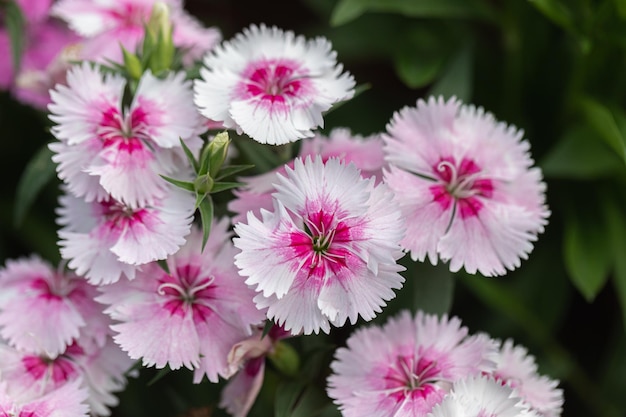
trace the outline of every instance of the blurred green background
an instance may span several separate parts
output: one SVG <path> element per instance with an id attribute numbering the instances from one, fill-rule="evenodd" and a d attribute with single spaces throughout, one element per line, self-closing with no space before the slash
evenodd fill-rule
<path id="1" fill-rule="evenodd" d="M 536 163 L 542 167 L 548 187 L 547 196 L 552 215 L 532 254 L 519 270 L 499 278 L 474 277 L 461 274 L 452 275 L 444 268 L 405 262 L 407 283 L 376 322 L 380 323 L 403 307 L 458 315 L 473 333 L 484 331 L 499 339 L 512 338 L 536 356 L 541 372 L 559 380 L 565 392 L 564 416 L 626 416 L 626 128 L 626 0 L 327 0 L 235 1 L 187 0 L 186 8 L 208 25 L 218 27 L 226 40 L 251 23 L 266 23 L 310 37 L 325 36 L 331 40 L 341 62 L 367 90 L 327 116 L 325 130 L 342 125 L 361 135 L 383 131 L 394 112 L 432 94 L 452 95 L 485 108 L 499 119 L 523 129 Z M 48 181 L 51 166 L 31 158 L 51 139 L 47 116 L 14 101 L 7 93 L 0 94 L 0 133 L 3 145 L 0 167 L 0 260 L 36 253 L 55 263 L 59 261 L 54 220 L 58 183 L 52 179 L 29 207 L 20 205 L 29 194 L 29 187 L 19 190 L 23 197 L 17 198 L 19 180 L 28 163 L 38 164 L 30 181 Z M 325 376 L 334 348 L 343 344 L 352 329 L 347 326 L 322 337 L 301 337 L 290 342 L 303 355 L 301 377 L 311 388 L 304 390 L 269 363 L 265 386 L 251 415 L 338 416 L 323 394 Z M 145 387 L 157 372 L 143 369 L 139 378 L 132 380 L 113 416 L 123 417 L 224 415 L 215 408 L 219 390 L 212 384 L 192 385 L 189 371 L 172 373 Z"/>

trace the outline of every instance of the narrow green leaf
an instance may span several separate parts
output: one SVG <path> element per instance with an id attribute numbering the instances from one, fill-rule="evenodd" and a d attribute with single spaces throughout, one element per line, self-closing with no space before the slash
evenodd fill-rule
<path id="1" fill-rule="evenodd" d="M 120 43 L 120 47 L 122 50 L 124 65 L 124 67 L 128 75 L 133 79 L 138 80 L 141 78 L 143 70 L 139 58 L 134 54 L 130 52 Z"/>
<path id="2" fill-rule="evenodd" d="M 330 21 L 332 26 L 338 26 L 352 21 L 366 12 L 382 12 L 395 13 L 411 17 L 430 18 L 434 17 L 443 18 L 471 18 L 494 19 L 493 12 L 487 7 L 485 2 L 473 0 L 413 0 L 409 1 L 403 0 L 341 0 L 336 6 L 332 13 Z"/>
<path id="3" fill-rule="evenodd" d="M 274 323 L 272 320 L 267 319 L 265 322 L 264 327 L 262 333 L 262 338 L 266 337 L 267 335 L 271 330 L 274 325 Z"/>
<path id="4" fill-rule="evenodd" d="M 236 188 L 245 185 L 244 183 L 236 182 L 215 182 L 211 190 L 211 194 L 217 193 L 223 191 L 230 189 Z"/>
<path id="5" fill-rule="evenodd" d="M 53 154 L 46 145 L 41 148 L 27 164 L 17 186 L 16 200 L 14 212 L 14 218 L 16 225 L 20 225 L 22 222 L 26 213 L 43 187 L 55 176 L 55 165 L 51 158 Z"/>
<path id="6" fill-rule="evenodd" d="M 464 102 L 470 102 L 472 97 L 473 77 L 473 46 L 471 42 L 467 42 L 459 48 L 442 70 L 440 76 L 431 89 L 430 94 L 434 96 L 442 96 L 447 99 L 454 96 Z"/>
<path id="7" fill-rule="evenodd" d="M 280 384 L 276 391 L 276 394 L 274 406 L 274 417 L 292 417 L 292 411 L 303 392 L 305 387 L 304 383 L 300 381 L 290 381 Z"/>
<path id="8" fill-rule="evenodd" d="M 575 28 L 573 15 L 570 9 L 562 2 L 558 0 L 529 0 L 529 3 L 556 24 L 565 29 L 571 33 L 575 33 Z"/>
<path id="9" fill-rule="evenodd" d="M 157 260 L 157 263 L 162 270 L 168 274 L 170 274 L 169 266 L 168 265 L 166 260 L 164 259 L 160 260 Z"/>
<path id="10" fill-rule="evenodd" d="M 269 146 L 261 144 L 251 139 L 242 137 L 232 141 L 235 145 L 245 156 L 248 161 L 255 165 L 256 168 L 262 172 L 267 172 L 277 167 L 281 164 L 279 159 L 276 154 L 274 154 Z"/>
<path id="11" fill-rule="evenodd" d="M 591 218 L 587 210 L 585 216 L 570 215 L 566 220 L 566 227 L 564 237 L 564 252 L 566 268 L 574 285 L 590 303 L 602 288 L 608 278 L 612 262 L 610 244 L 607 238 L 609 232 L 601 214 L 597 213 Z M 594 218 L 593 223 L 588 220 Z"/>
<path id="12" fill-rule="evenodd" d="M 198 175 L 199 170 L 199 166 L 198 162 L 192 152 L 185 143 L 182 138 L 180 138 L 180 142 L 184 152 L 193 169 L 195 174 Z"/>
<path id="13" fill-rule="evenodd" d="M 364 92 L 370 89 L 371 89 L 372 85 L 368 83 L 363 83 L 365 84 L 360 84 L 355 87 L 355 91 L 353 97 L 348 100 L 341 101 L 334 104 L 332 106 L 325 114 L 327 115 L 338 109 L 351 100 L 352 100 L 360 95 Z"/>
<path id="14" fill-rule="evenodd" d="M 194 208 L 197 210 L 206 198 L 210 198 L 208 197 L 208 193 L 201 194 L 203 193 L 200 193 L 196 194 L 196 200 Z"/>
<path id="15" fill-rule="evenodd" d="M 235 165 L 225 166 L 220 170 L 219 175 L 214 180 L 219 181 L 225 178 L 240 172 L 250 169 L 254 167 L 254 165 L 250 164 L 246 165 Z"/>
<path id="16" fill-rule="evenodd" d="M 169 367 L 170 366 L 166 366 L 158 371 L 158 372 L 147 384 L 147 386 L 151 386 L 153 385 L 164 377 L 172 371 Z"/>
<path id="17" fill-rule="evenodd" d="M 314 417 L 319 415 L 329 402 L 328 398 L 319 387 L 310 386 L 305 389 L 294 408 L 290 416 L 293 417 Z"/>
<path id="18" fill-rule="evenodd" d="M 599 102 L 590 98 L 582 98 L 579 103 L 580 109 L 590 125 L 598 132 L 600 136 L 618 155 L 626 163 L 626 141 L 625 134 L 621 129 L 622 126 L 626 126 L 626 122 L 617 118 L 625 118 L 617 111 L 612 111 L 610 108 Z"/>
<path id="19" fill-rule="evenodd" d="M 585 125 L 574 127 L 565 133 L 541 162 L 540 165 L 545 176 L 547 177 L 577 179 L 593 179 L 613 175 L 624 171 L 624 163 L 598 136 L 598 132 Z"/>
<path id="20" fill-rule="evenodd" d="M 16 74 L 21 66 L 21 61 L 25 45 L 25 22 L 24 17 L 20 8 L 14 0 L 10 0 L 6 5 L 5 13 L 5 24 L 9 36 L 11 48 L 11 57 L 13 66 L 13 70 Z"/>
<path id="21" fill-rule="evenodd" d="M 201 250 L 203 251 L 208 240 L 211 229 L 214 213 L 214 207 L 211 197 L 207 196 L 198 207 L 201 216 L 201 220 L 203 233 L 202 247 Z"/>
<path id="22" fill-rule="evenodd" d="M 164 179 L 166 181 L 178 187 L 187 191 L 193 192 L 195 191 L 194 184 L 190 182 L 175 179 L 162 175 L 159 176 Z"/>
<path id="23" fill-rule="evenodd" d="M 617 203 L 607 198 L 604 203 L 604 212 L 606 216 L 608 224 L 609 236 L 611 244 L 614 267 L 613 283 L 621 306 L 623 326 L 626 332 L 626 220 L 624 217 L 625 207 L 619 207 Z"/>
<path id="24" fill-rule="evenodd" d="M 434 266 L 427 263 L 420 263 L 415 265 L 414 272 L 414 276 L 407 278 L 415 281 L 413 297 L 413 310 L 422 310 L 427 313 L 440 315 L 449 312 L 452 304 L 455 280 L 447 265 L 441 264 Z"/>

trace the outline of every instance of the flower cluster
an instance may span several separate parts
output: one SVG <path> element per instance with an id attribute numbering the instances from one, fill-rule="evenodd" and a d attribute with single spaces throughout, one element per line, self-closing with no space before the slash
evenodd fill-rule
<path id="1" fill-rule="evenodd" d="M 36 257 L 9 262 L 0 273 L 0 415 L 61 416 L 109 415 L 134 360 L 147 367 L 193 370 L 195 383 L 232 378 L 222 392 L 220 406 L 236 416 L 246 416 L 262 386 L 266 357 L 276 359 L 287 337 L 331 332 L 331 328 L 373 320 L 404 285 L 402 257 L 407 252 L 414 261 L 449 262 L 449 270 L 500 276 L 520 266 L 549 218 L 541 172 L 535 168 L 522 132 L 474 106 L 434 97 L 396 112 L 384 133 L 364 137 L 338 127 L 327 135 L 317 132 L 331 106 L 354 96 L 355 81 L 337 60 L 328 39 L 309 39 L 275 27 L 253 25 L 220 46 L 218 30 L 204 28 L 183 10 L 181 1 L 126 0 L 118 1 L 63 0 L 23 3 L 33 32 L 49 18 L 71 33 L 80 64 L 44 60 L 38 64 L 49 77 L 41 103 L 47 106 L 55 140 L 49 146 L 62 187 L 57 219 L 60 253 L 70 271 L 56 270 Z M 502 343 L 482 334 L 470 336 L 459 319 L 404 312 L 383 327 L 359 328 L 337 352 L 327 390 L 345 416 L 559 416 L 563 401 L 557 382 L 538 375 L 533 357 L 509 340 Z M 209 134 L 214 127 L 237 130 L 239 143 L 251 139 L 262 145 L 285 145 L 268 151 L 281 160 L 266 171 L 231 182 L 225 178 L 241 171 L 243 165 L 227 165 L 228 159 L 246 159 L 228 152 L 228 133 Z M 230 189 L 234 195 L 217 208 L 212 195 Z M 191 66 L 204 55 L 198 79 L 193 80 Z M 27 53 L 22 71 L 28 69 Z"/>

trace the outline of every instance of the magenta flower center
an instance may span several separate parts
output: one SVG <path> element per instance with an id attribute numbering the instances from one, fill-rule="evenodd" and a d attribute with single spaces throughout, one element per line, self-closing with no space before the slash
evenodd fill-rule
<path id="1" fill-rule="evenodd" d="M 65 276 L 58 274 L 54 274 L 51 278 L 47 279 L 43 277 L 39 277 L 33 280 L 30 286 L 37 294 L 37 296 L 50 301 L 54 300 L 56 301 L 60 301 L 65 298 L 70 298 L 76 296 L 85 295 L 78 287 L 76 281 L 67 279 Z"/>
<path id="2" fill-rule="evenodd" d="M 284 102 L 286 98 L 290 98 L 297 97 L 303 88 L 309 87 L 310 83 L 305 73 L 304 75 L 296 63 L 286 60 L 271 60 L 267 61 L 263 61 L 252 64 L 244 73 L 244 77 L 248 79 L 244 83 L 245 97 L 250 98 L 254 97 L 271 102 Z"/>
<path id="3" fill-rule="evenodd" d="M 384 378 L 388 390 L 394 395 L 400 398 L 408 396 L 425 398 L 438 389 L 434 384 L 439 380 L 440 371 L 436 361 L 431 361 L 424 358 L 416 359 L 412 354 L 405 356 L 398 356 L 394 364 L 389 368 L 387 373 Z"/>
<path id="4" fill-rule="evenodd" d="M 70 380 L 77 372 L 74 367 L 74 364 L 67 358 L 60 356 L 54 359 L 50 359 L 45 357 L 33 356 L 26 356 L 22 358 L 22 363 L 27 372 L 36 380 L 39 380 L 45 378 L 51 378 L 55 385 L 56 386 Z"/>
<path id="5" fill-rule="evenodd" d="M 114 200 L 100 202 L 100 206 L 102 211 L 102 214 L 108 225 L 112 229 L 124 229 L 135 223 L 144 223 L 145 218 L 149 213 L 147 209 L 133 209 L 125 205 Z"/>
<path id="6" fill-rule="evenodd" d="M 159 281 L 159 285 L 157 289 L 158 294 L 165 299 L 164 308 L 172 315 L 185 315 L 190 308 L 194 317 L 194 321 L 206 320 L 208 316 L 212 314 L 212 310 L 210 306 L 211 302 L 214 298 L 215 284 L 214 286 L 215 277 L 204 275 L 199 267 L 195 265 L 188 264 L 184 266 L 178 267 L 175 274 L 164 274 Z"/>
<path id="7" fill-rule="evenodd" d="M 103 113 L 97 131 L 98 137 L 102 140 L 105 146 L 117 145 L 121 150 L 125 150 L 130 153 L 143 148 L 142 139 L 150 139 L 147 130 L 147 113 L 140 107 L 135 108 L 129 114 L 123 115 L 116 107 L 111 107 Z"/>
<path id="8" fill-rule="evenodd" d="M 492 180 L 485 178 L 479 166 L 471 159 L 464 158 L 457 164 L 453 158 L 444 158 L 432 168 L 437 178 L 439 184 L 429 187 L 434 200 L 445 210 L 455 207 L 462 218 L 477 216 L 483 205 L 479 198 L 490 198 L 493 194 L 493 184 Z"/>

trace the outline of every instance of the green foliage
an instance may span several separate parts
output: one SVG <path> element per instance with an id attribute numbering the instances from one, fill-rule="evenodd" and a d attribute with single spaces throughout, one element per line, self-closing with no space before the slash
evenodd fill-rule
<path id="1" fill-rule="evenodd" d="M 29 209 L 39 193 L 55 176 L 55 164 L 51 161 L 52 153 L 46 145 L 41 148 L 33 157 L 25 167 L 17 187 L 14 214 L 14 220 L 16 225 L 20 225 L 23 221 Z"/>
<path id="2" fill-rule="evenodd" d="M 9 37 L 11 49 L 11 54 L 12 64 L 14 72 L 17 72 L 21 66 L 21 61 L 24 50 L 25 42 L 25 24 L 24 17 L 19 6 L 15 0 L 10 0 L 3 5 L 5 15 L 4 20 Z M 3 57 L 2 59 L 7 59 L 7 57 Z"/>

